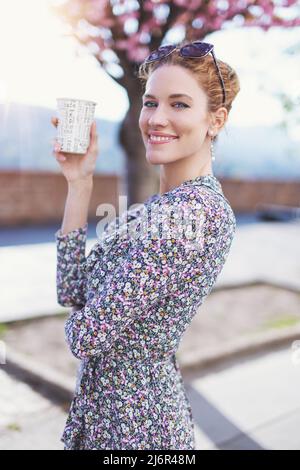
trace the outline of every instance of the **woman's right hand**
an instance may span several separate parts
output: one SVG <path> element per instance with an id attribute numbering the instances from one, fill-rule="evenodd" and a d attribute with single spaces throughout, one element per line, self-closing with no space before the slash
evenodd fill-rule
<path id="1" fill-rule="evenodd" d="M 54 139 L 54 145 L 53 154 L 58 162 L 63 174 L 68 182 L 74 182 L 92 180 L 93 175 L 96 165 L 96 161 L 98 153 L 98 137 L 95 120 L 92 122 L 90 133 L 90 144 L 85 154 L 74 154 L 60 151 L 60 147 L 56 139 Z M 51 120 L 52 124 L 57 128 L 58 122 L 58 117 L 52 117 Z"/>

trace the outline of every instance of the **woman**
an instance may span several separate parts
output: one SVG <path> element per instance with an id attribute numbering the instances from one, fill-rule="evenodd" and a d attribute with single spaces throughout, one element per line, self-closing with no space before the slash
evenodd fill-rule
<path id="1" fill-rule="evenodd" d="M 73 310 L 65 324 L 65 336 L 71 351 L 81 362 L 81 370 L 62 439 L 66 449 L 195 449 L 194 421 L 175 353 L 185 330 L 214 285 L 227 257 L 236 227 L 235 216 L 212 169 L 212 142 L 225 124 L 234 98 L 239 90 L 239 82 L 235 71 L 225 63 L 216 59 L 211 45 L 197 42 L 190 45 L 182 42 L 182 49 L 169 46 L 153 53 L 140 67 L 138 76 L 146 85 L 139 125 L 146 150 L 146 158 L 152 165 L 160 165 L 160 192 L 149 197 L 144 203 L 126 211 L 105 229 L 99 241 L 86 258 L 85 253 L 88 206 L 92 190 L 98 140 L 94 122 L 91 128 L 91 141 L 87 153 L 81 159 L 55 150 L 54 154 L 68 183 L 68 193 L 62 227 L 55 233 L 57 244 L 57 289 L 58 303 L 63 306 L 80 306 L 79 310 Z M 57 119 L 52 118 L 53 125 L 57 125 Z M 148 225 L 149 213 L 153 217 Z M 180 93 L 187 96 L 172 96 Z"/>

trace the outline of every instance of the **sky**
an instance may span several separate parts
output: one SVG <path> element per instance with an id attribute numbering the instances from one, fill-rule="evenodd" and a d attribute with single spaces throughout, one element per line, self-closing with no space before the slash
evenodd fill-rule
<path id="1" fill-rule="evenodd" d="M 102 70 L 97 61 L 89 52 L 78 46 L 74 39 L 65 35 L 66 31 L 61 21 L 50 12 L 48 6 L 54 0 L 0 0 L 0 103 L 17 102 L 48 107 L 56 110 L 56 98 L 62 96 L 90 99 L 97 102 L 95 114 L 98 118 L 120 121 L 124 117 L 128 108 L 127 92 Z M 216 57 L 228 62 L 238 73 L 241 85 L 241 90 L 233 104 L 230 116 L 231 125 L 242 126 L 271 125 L 279 123 L 284 118 L 279 101 L 272 95 L 281 90 L 295 97 L 299 94 L 300 73 L 299 54 L 290 56 L 284 53 L 285 49 L 299 42 L 300 28 L 289 29 L 275 28 L 265 32 L 257 28 L 241 28 L 232 26 L 207 36 L 205 40 L 214 43 Z M 292 130 L 295 135 L 300 136 L 299 125 Z"/>

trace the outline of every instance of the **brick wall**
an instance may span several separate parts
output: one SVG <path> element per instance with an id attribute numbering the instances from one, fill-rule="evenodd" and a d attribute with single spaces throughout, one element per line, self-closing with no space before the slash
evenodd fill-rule
<path id="1" fill-rule="evenodd" d="M 224 194 L 230 202 L 234 211 L 237 212 L 255 212 L 257 204 L 263 203 L 272 204 L 276 204 L 285 206 L 300 207 L 300 181 L 288 181 L 260 180 L 254 181 L 239 179 L 228 179 L 224 180 L 220 178 L 220 180 Z"/>
<path id="2" fill-rule="evenodd" d="M 62 220 L 67 190 L 67 185 L 64 177 L 60 174 L 48 172 L 43 173 L 29 172 L 0 171 L 0 226 L 26 225 L 26 224 L 58 222 Z M 300 206 L 300 181 L 285 182 L 279 181 L 250 181 L 238 179 L 220 179 L 224 194 L 230 202 L 235 212 L 254 212 L 258 203 L 267 203 L 291 206 Z M 97 206 L 103 202 L 113 204 L 118 214 L 118 194 L 124 194 L 119 176 L 114 175 L 95 175 L 93 191 L 89 208 L 89 219 L 100 220 L 96 214 Z"/>
<path id="3" fill-rule="evenodd" d="M 30 172 L 0 171 L 0 226 L 28 225 L 38 223 L 44 224 L 62 220 L 67 192 L 67 184 L 63 175 L 46 171 L 42 173 Z M 112 203 L 114 207 L 119 208 L 117 204 L 120 184 L 118 176 L 112 175 L 95 175 L 94 180 L 93 191 L 89 208 L 89 218 L 100 220 L 96 213 L 96 208 L 101 202 Z"/>

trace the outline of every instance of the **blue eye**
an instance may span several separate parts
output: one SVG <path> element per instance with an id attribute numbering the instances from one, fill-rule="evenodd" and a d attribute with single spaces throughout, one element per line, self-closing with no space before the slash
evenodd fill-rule
<path id="1" fill-rule="evenodd" d="M 184 103 L 180 102 L 176 102 L 175 104 L 174 102 L 174 105 L 178 104 L 183 106 L 184 108 L 188 108 L 189 106 Z M 150 104 L 153 103 L 155 104 L 155 102 L 148 101 L 144 103 L 143 105 L 144 107 L 148 107 L 149 106 L 145 106 L 150 103 Z"/>

